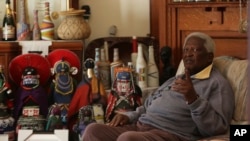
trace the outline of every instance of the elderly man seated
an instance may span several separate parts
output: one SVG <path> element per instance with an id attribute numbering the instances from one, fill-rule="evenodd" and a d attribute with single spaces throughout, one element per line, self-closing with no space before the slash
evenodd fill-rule
<path id="1" fill-rule="evenodd" d="M 225 133 L 227 132 L 233 115 L 234 107 L 234 98 L 233 91 L 230 84 L 222 75 L 219 70 L 214 67 L 213 64 L 215 45 L 214 41 L 206 34 L 198 32 L 194 32 L 187 36 L 184 43 L 183 50 L 183 61 L 185 68 L 185 73 L 169 79 L 164 83 L 153 93 L 146 100 L 143 106 L 138 107 L 135 111 L 121 113 L 116 115 L 108 125 L 92 123 L 87 127 L 83 136 L 83 141 L 129 141 L 133 140 L 148 141 L 186 141 L 197 140 L 205 137 L 209 137 Z"/>

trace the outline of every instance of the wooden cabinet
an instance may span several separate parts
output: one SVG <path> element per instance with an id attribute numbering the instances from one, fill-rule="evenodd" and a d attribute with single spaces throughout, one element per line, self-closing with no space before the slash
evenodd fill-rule
<path id="1" fill-rule="evenodd" d="M 8 71 L 9 73 L 8 69 L 10 61 L 15 57 L 21 54 L 22 50 L 22 48 L 19 44 L 19 43 L 15 41 L 11 42 L 6 42 L 0 41 L 0 65 L 3 65 L 5 69 L 4 69 L 6 77 L 11 84 L 13 85 L 13 82 L 10 81 Z M 68 49 L 76 53 L 82 63 L 83 59 L 83 55 L 84 41 L 82 40 L 54 40 L 56 41 L 52 41 L 52 45 L 48 48 L 50 52 L 57 49 Z M 82 73 L 80 69 L 79 72 L 77 76 L 76 77 L 77 80 L 80 81 L 82 77 Z"/>
<path id="2" fill-rule="evenodd" d="M 247 58 L 247 34 L 239 31 L 240 15 L 240 10 L 238 2 L 173 2 L 169 0 L 151 0 L 151 9 L 156 9 L 152 6 L 157 6 L 160 10 L 151 10 L 151 16 L 155 18 L 151 18 L 151 34 L 156 37 L 159 41 L 160 47 L 166 46 L 166 45 L 171 47 L 173 52 L 172 58 L 173 64 L 177 69 L 178 64 L 182 57 L 182 50 L 183 42 L 186 36 L 190 33 L 196 31 L 200 31 L 208 34 L 215 40 L 216 44 L 216 51 L 215 56 L 228 55 L 232 55 L 241 58 Z M 243 5 L 242 12 L 242 17 L 246 19 L 246 7 L 247 6 Z M 157 19 L 157 21 L 153 20 Z"/>

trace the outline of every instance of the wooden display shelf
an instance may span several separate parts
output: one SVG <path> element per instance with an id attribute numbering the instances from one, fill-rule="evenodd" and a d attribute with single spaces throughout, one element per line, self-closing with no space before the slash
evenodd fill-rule
<path id="1" fill-rule="evenodd" d="M 155 37 L 159 40 L 159 47 L 170 46 L 172 49 L 172 64 L 177 68 L 180 61 L 182 57 L 182 48 L 185 38 L 189 33 L 198 31 L 206 33 L 212 37 L 215 41 L 216 45 L 216 51 L 215 56 L 229 55 L 233 55 L 238 58 L 243 59 L 247 58 L 247 33 L 241 32 L 239 28 L 240 20 L 240 9 L 242 12 L 242 18 L 247 19 L 247 14 L 246 3 L 243 3 L 242 10 L 239 6 L 239 2 L 233 1 L 235 2 L 173 2 L 169 0 L 151 0 L 151 35 Z"/>
<path id="2" fill-rule="evenodd" d="M 191 7 L 193 8 L 196 7 L 194 8 L 199 7 L 239 7 L 239 2 L 171 2 L 170 4 L 169 2 L 169 7 Z M 245 4 L 242 5 L 245 6 Z"/>

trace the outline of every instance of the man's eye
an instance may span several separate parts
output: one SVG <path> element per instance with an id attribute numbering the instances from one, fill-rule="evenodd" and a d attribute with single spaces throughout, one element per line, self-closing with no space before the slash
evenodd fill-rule
<path id="1" fill-rule="evenodd" d="M 199 50 L 195 48 L 191 49 L 183 49 L 183 52 L 189 52 L 189 51 L 193 53 L 197 52 Z"/>

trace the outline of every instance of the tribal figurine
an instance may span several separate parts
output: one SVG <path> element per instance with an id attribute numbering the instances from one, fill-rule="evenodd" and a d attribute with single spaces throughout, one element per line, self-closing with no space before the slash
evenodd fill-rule
<path id="1" fill-rule="evenodd" d="M 12 116 L 14 107 L 13 104 L 13 97 L 11 88 L 8 82 L 6 81 L 3 68 L 4 69 L 2 65 L 0 65 L 0 134 L 8 134 L 9 138 L 9 141 L 14 141 L 15 137 L 15 130 L 14 123 L 14 119 Z"/>
<path id="2" fill-rule="evenodd" d="M 47 116 L 48 110 L 48 97 L 46 91 L 44 87 L 48 81 L 50 77 L 50 65 L 46 58 L 38 54 L 32 53 L 27 54 L 23 54 L 16 57 L 10 62 L 9 68 L 10 74 L 10 78 L 19 86 L 14 96 L 15 96 L 14 102 L 15 106 L 14 111 L 14 117 L 18 124 L 24 124 L 24 123 L 20 121 L 27 121 L 28 125 L 32 125 L 39 122 Z M 39 130 L 43 130 L 43 128 L 39 128 Z M 21 125 L 19 125 L 21 129 Z"/>
<path id="3" fill-rule="evenodd" d="M 94 118 L 94 116 L 93 107 L 89 105 L 86 105 L 79 109 L 78 115 L 78 119 L 77 123 L 73 125 L 73 131 L 76 132 L 79 137 L 80 140 L 82 136 L 84 132 L 84 131 L 88 124 L 95 122 L 96 122 Z"/>
<path id="4" fill-rule="evenodd" d="M 107 103 L 107 95 L 105 91 L 103 83 L 95 76 L 94 72 L 93 68 L 94 70 L 95 61 L 91 58 L 89 58 L 85 60 L 84 64 L 87 72 L 86 73 L 83 77 L 82 81 L 78 85 L 74 95 L 72 101 L 69 106 L 68 117 L 68 118 L 70 121 L 70 122 L 69 126 L 72 127 L 72 125 L 76 123 L 77 119 L 79 113 L 77 112 L 83 107 L 89 105 L 100 104 L 103 108 L 103 114 Z M 100 121 L 102 120 L 104 123 L 104 113 L 103 115 L 103 117 Z"/>
<path id="5" fill-rule="evenodd" d="M 55 104 L 59 105 L 61 108 L 61 116 L 62 122 L 65 126 L 62 128 L 67 128 L 67 120 L 68 108 L 74 94 L 77 84 L 77 83 L 76 79 L 72 76 L 77 74 L 79 69 L 80 69 L 80 61 L 77 55 L 73 52 L 69 50 L 65 49 L 59 49 L 52 51 L 47 57 L 47 58 L 51 65 L 51 70 L 54 78 L 53 79 L 49 89 L 49 103 L 51 107 Z"/>
<path id="6" fill-rule="evenodd" d="M 47 122 L 45 130 L 48 131 L 54 131 L 54 129 L 62 129 L 63 127 L 62 119 L 61 118 L 61 107 L 59 105 L 55 104 L 53 105 L 49 108 L 49 110 L 47 118 Z"/>
<path id="7" fill-rule="evenodd" d="M 0 113 L 0 118 L 9 115 L 7 116 L 12 116 L 14 107 L 13 98 L 14 98 L 12 92 L 11 88 L 9 84 L 6 80 L 4 73 L 3 67 L 4 66 L 0 65 L 0 108 L 1 106 L 0 111 L 1 111 Z M 4 110 L 6 111 L 2 111 L 3 110 L 2 108 L 5 107 Z"/>
<path id="8" fill-rule="evenodd" d="M 172 51 L 171 47 L 167 46 L 165 46 L 161 48 L 160 54 L 160 58 L 163 64 L 162 72 L 162 76 L 160 76 L 160 85 L 161 85 L 167 80 L 172 77 L 176 74 L 176 70 L 172 65 L 171 63 Z"/>
<path id="9" fill-rule="evenodd" d="M 115 72 L 116 76 L 114 82 L 112 86 L 112 89 L 108 97 L 108 104 L 106 110 L 106 115 L 105 117 L 107 122 L 111 121 L 115 114 L 121 112 L 131 111 L 136 109 L 136 108 L 142 104 L 141 101 L 142 93 L 140 88 L 134 83 L 133 78 L 132 71 L 130 68 L 126 67 L 117 67 L 119 68 L 115 68 Z"/>

